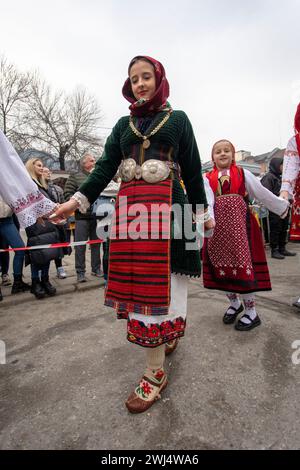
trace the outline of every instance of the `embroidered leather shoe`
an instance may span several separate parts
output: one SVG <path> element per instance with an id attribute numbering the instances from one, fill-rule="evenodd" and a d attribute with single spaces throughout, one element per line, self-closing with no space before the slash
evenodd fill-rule
<path id="1" fill-rule="evenodd" d="M 137 388 L 130 395 L 125 403 L 125 404 L 130 413 L 141 413 L 149 409 L 154 403 L 157 400 L 161 397 L 160 393 L 166 388 L 167 384 L 167 377 L 163 369 L 159 369 L 156 373 L 155 376 L 150 378 L 144 375 Z"/>
<path id="2" fill-rule="evenodd" d="M 261 321 L 258 315 L 253 319 L 249 316 L 249 315 L 245 314 L 243 316 L 235 325 L 235 329 L 241 331 L 248 331 L 260 325 L 261 323 Z M 241 321 L 242 319 L 242 318 L 246 318 L 252 323 L 245 323 Z"/>
<path id="3" fill-rule="evenodd" d="M 223 317 L 223 323 L 226 324 L 230 324 L 234 323 L 237 317 L 244 309 L 244 307 L 242 303 L 241 303 L 240 307 L 237 309 L 233 307 L 230 306 L 225 313 Z M 228 310 L 230 310 L 230 309 L 236 312 L 229 315 Z"/>

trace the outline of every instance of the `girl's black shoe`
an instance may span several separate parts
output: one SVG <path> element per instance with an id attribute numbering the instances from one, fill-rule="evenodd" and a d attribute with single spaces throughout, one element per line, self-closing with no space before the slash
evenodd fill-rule
<path id="1" fill-rule="evenodd" d="M 235 329 L 241 331 L 248 331 L 260 325 L 261 323 L 261 321 L 258 315 L 253 319 L 248 315 L 246 314 L 244 314 L 242 318 L 235 324 Z M 242 319 L 243 318 L 247 318 L 252 323 L 245 323 L 241 321 Z"/>
<path id="2" fill-rule="evenodd" d="M 223 317 L 223 323 L 226 324 L 230 324 L 234 323 L 237 317 L 244 309 L 244 307 L 242 303 L 238 309 L 235 308 L 230 306 L 225 313 Z M 227 313 L 230 308 L 236 312 L 231 314 Z"/>

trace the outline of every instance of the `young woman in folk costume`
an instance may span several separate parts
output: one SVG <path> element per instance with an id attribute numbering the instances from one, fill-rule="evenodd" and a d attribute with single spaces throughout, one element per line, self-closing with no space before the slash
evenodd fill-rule
<path id="1" fill-rule="evenodd" d="M 170 236 L 171 226 L 170 206 L 175 203 L 182 207 L 187 203 L 179 178 L 179 166 L 189 200 L 195 210 L 197 204 L 203 204 L 205 212 L 207 205 L 201 171 L 201 161 L 191 125 L 184 111 L 173 111 L 168 101 L 169 87 L 162 64 L 147 56 L 137 56 L 130 62 L 127 79 L 123 87 L 123 95 L 130 103 L 131 114 L 119 120 L 107 141 L 103 157 L 99 159 L 93 172 L 75 195 L 56 212 L 56 220 L 67 215 L 78 207 L 82 210 L 96 199 L 116 173 L 119 167 L 122 180 L 116 204 L 115 220 L 112 231 L 117 236 L 111 237 L 110 245 L 108 282 L 104 304 L 116 309 L 118 317 L 127 320 L 128 341 L 146 347 L 146 370 L 139 384 L 126 401 L 127 410 L 134 413 L 143 412 L 153 404 L 167 384 L 167 377 L 164 369 L 165 351 L 170 352 L 175 349 L 178 339 L 184 335 L 186 320 L 188 276 L 200 276 L 200 260 L 196 244 L 193 251 L 186 250 L 186 239 L 175 239 Z M 142 227 L 147 237 L 131 237 L 127 231 L 135 217 L 130 216 L 136 204 L 143 204 L 147 212 L 142 214 L 147 223 Z M 151 236 L 150 212 L 158 204 L 166 204 L 168 209 L 161 214 L 159 235 Z M 213 223 L 206 212 L 204 219 L 208 229 Z M 128 211 L 123 200 L 127 198 Z"/>
<path id="2" fill-rule="evenodd" d="M 293 233 L 295 239 L 300 239 L 300 104 L 299 102 L 296 112 L 294 122 L 295 135 L 288 141 L 284 157 L 282 179 L 282 183 L 280 196 L 288 200 L 294 199 L 293 206 L 291 226 L 291 233 Z M 300 309 L 300 297 L 292 304 Z"/>
<path id="3" fill-rule="evenodd" d="M 248 205 L 248 199 L 256 199 L 267 207 L 271 211 L 281 216 L 285 214 L 289 206 L 288 202 L 278 197 L 262 186 L 259 180 L 252 173 L 237 166 L 235 162 L 235 148 L 228 140 L 221 140 L 214 144 L 212 151 L 213 170 L 206 174 L 204 178 L 210 213 L 214 217 L 216 224 L 212 238 L 204 240 L 203 255 L 203 283 L 206 288 L 226 291 L 230 305 L 223 317 L 223 323 L 228 324 L 234 323 L 238 315 L 244 311 L 243 315 L 235 325 L 236 330 L 247 331 L 261 324 L 260 319 L 256 312 L 254 292 L 271 290 L 270 278 L 260 229 L 255 217 L 250 211 Z M 241 302 L 238 293 L 242 296 L 244 307 Z"/>

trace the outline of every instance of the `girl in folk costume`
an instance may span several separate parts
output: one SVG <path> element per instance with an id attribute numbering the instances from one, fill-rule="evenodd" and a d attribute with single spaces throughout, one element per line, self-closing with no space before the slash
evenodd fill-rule
<path id="1" fill-rule="evenodd" d="M 209 218 L 201 170 L 201 163 L 191 124 L 183 111 L 173 111 L 167 100 L 170 92 L 163 65 L 151 57 L 137 56 L 130 63 L 127 78 L 123 87 L 123 95 L 130 103 L 130 116 L 123 117 L 118 121 L 106 143 L 104 154 L 87 180 L 73 197 L 56 211 L 56 221 L 78 208 L 83 210 L 96 200 L 120 167 L 122 181 L 116 203 L 116 212 L 110 239 L 109 268 L 105 304 L 116 309 L 118 317 L 127 320 L 127 337 L 129 341 L 146 348 L 146 369 L 141 381 L 126 402 L 128 410 L 134 413 L 143 412 L 153 404 L 168 383 L 164 367 L 165 354 L 174 351 L 179 337 L 184 335 L 186 320 L 188 276 L 200 276 L 200 259 L 196 242 L 193 251 L 186 248 L 186 239 L 169 236 L 174 232 L 170 214 L 171 205 L 176 204 L 183 208 L 187 202 L 179 177 L 179 166 L 186 189 L 189 201 L 195 211 L 196 204 L 202 204 L 206 213 L 203 217 L 208 229 L 212 223 Z M 130 231 L 135 221 L 137 204 L 142 208 L 142 217 L 138 220 L 142 227 L 138 237 Z M 155 206 L 163 204 L 168 209 L 159 215 L 155 211 Z M 158 220 L 159 230 L 151 231 Z"/>
<path id="2" fill-rule="evenodd" d="M 223 317 L 223 323 L 228 324 L 234 323 L 238 315 L 245 310 L 244 314 L 235 325 L 236 330 L 246 331 L 258 326 L 261 322 L 255 308 L 255 296 L 253 292 L 271 290 L 269 273 L 260 228 L 254 216 L 250 211 L 248 205 L 248 198 L 256 199 L 262 203 L 270 210 L 279 215 L 285 215 L 289 206 L 288 202 L 278 197 L 262 186 L 259 180 L 252 173 L 237 166 L 235 162 L 235 148 L 228 140 L 221 140 L 214 144 L 212 151 L 213 170 L 205 175 L 204 179 L 210 214 L 214 214 L 216 224 L 212 238 L 204 240 L 203 253 L 203 283 L 206 288 L 226 291 L 230 304 Z M 242 296 L 244 307 L 241 302 L 238 294 Z"/>
<path id="3" fill-rule="evenodd" d="M 300 241 L 300 162 L 300 104 L 299 102 L 295 116 L 294 123 L 295 135 L 288 141 L 284 157 L 282 179 L 281 193 L 280 196 L 287 200 L 294 198 L 293 206 L 292 225 L 291 230 L 294 234 L 298 234 Z M 300 309 L 300 298 L 292 304 Z"/>
<path id="4" fill-rule="evenodd" d="M 21 228 L 25 228 L 35 223 L 41 217 L 51 213 L 55 209 L 56 205 L 42 194 L 30 177 L 24 166 L 20 158 L 2 131 L 0 129 L 0 166 L 1 170 L 0 195 L 6 203 L 17 216 Z"/>

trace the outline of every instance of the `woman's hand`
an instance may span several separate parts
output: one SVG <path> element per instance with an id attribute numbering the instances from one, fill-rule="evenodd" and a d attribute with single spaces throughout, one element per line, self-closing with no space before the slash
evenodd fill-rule
<path id="1" fill-rule="evenodd" d="M 49 216 L 49 220 L 54 223 L 57 224 L 57 223 L 61 223 L 67 219 L 79 206 L 78 202 L 74 199 L 71 198 L 70 200 L 62 204 L 57 208 L 55 208 L 55 212 Z"/>
<path id="2" fill-rule="evenodd" d="M 288 201 L 289 199 L 289 195 L 288 191 L 284 191 L 286 190 L 280 192 L 280 197 Z"/>
<path id="3" fill-rule="evenodd" d="M 205 232 L 206 231 L 214 229 L 216 224 L 215 225 L 215 220 L 211 218 L 209 220 L 204 223 Z"/>

